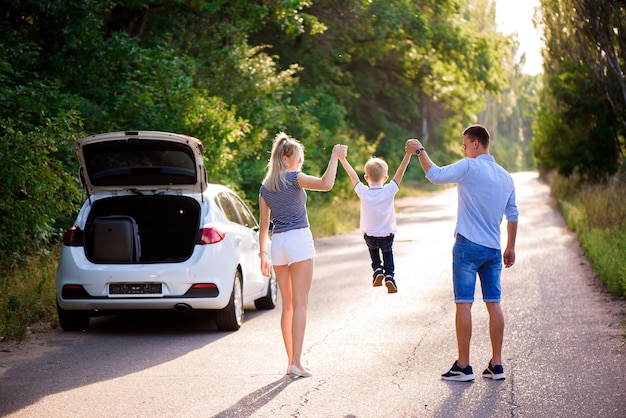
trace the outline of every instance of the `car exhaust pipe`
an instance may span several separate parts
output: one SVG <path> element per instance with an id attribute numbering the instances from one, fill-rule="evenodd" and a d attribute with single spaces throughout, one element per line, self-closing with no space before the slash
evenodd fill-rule
<path id="1" fill-rule="evenodd" d="M 189 311 L 190 309 L 191 311 L 191 306 L 187 304 L 183 303 L 179 303 L 175 305 L 174 304 L 174 309 L 176 312 L 180 312 L 180 313 Z"/>

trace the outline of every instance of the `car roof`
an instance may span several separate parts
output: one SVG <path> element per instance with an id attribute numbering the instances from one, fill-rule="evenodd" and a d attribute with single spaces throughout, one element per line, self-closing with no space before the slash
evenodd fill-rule
<path id="1" fill-rule="evenodd" d="M 74 145 L 79 160 L 81 180 L 91 195 L 100 190 L 141 189 L 171 189 L 203 192 L 206 188 L 206 171 L 204 165 L 204 146 L 199 139 L 185 135 L 159 131 L 120 131 L 94 135 L 77 140 Z"/>

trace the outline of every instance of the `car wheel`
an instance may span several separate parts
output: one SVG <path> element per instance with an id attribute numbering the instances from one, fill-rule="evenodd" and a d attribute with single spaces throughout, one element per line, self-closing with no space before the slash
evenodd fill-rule
<path id="1" fill-rule="evenodd" d="M 234 280 L 233 288 L 231 294 L 230 300 L 227 306 L 223 309 L 216 312 L 215 318 L 218 329 L 225 331 L 235 331 L 239 329 L 243 322 L 244 313 L 243 302 L 242 283 L 241 272 L 237 269 Z"/>
<path id="2" fill-rule="evenodd" d="M 268 288 L 267 292 L 265 296 L 255 300 L 255 307 L 260 310 L 267 310 L 275 308 L 277 303 L 278 291 L 277 281 L 273 271 L 273 269 L 269 278 Z"/>
<path id="3" fill-rule="evenodd" d="M 65 310 L 61 308 L 57 305 L 57 309 L 61 328 L 65 331 L 82 331 L 87 329 L 89 325 L 90 319 L 90 315 L 88 311 L 84 311 L 80 310 L 75 311 Z"/>

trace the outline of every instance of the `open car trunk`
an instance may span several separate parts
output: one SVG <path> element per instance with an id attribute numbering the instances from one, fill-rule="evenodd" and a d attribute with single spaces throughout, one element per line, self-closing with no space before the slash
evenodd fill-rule
<path id="1" fill-rule="evenodd" d="M 162 263 L 183 262 L 191 256 L 200 230 L 200 207 L 197 201 L 191 198 L 182 196 L 150 195 L 138 195 L 134 196 L 117 196 L 94 201 L 84 231 L 85 252 L 88 259 L 95 263 Z"/>

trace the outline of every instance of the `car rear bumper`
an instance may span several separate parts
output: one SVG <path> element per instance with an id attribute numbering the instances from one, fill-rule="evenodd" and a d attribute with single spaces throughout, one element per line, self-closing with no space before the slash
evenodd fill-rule
<path id="1" fill-rule="evenodd" d="M 57 302 L 62 309 L 67 310 L 110 311 L 117 310 L 121 311 L 142 310 L 175 310 L 179 311 L 190 310 L 211 310 L 222 309 L 228 304 L 228 297 L 223 303 L 220 299 L 212 298 L 192 298 L 170 297 L 164 297 L 162 298 L 121 299 L 105 298 L 81 299 L 65 299 L 58 298 Z"/>
<path id="2" fill-rule="evenodd" d="M 84 256 L 83 248 L 65 247 L 62 252 L 56 279 L 57 302 L 63 310 L 136 310 L 173 309 L 179 304 L 184 304 L 193 309 L 222 309 L 229 303 L 236 265 L 226 260 L 218 266 L 208 265 L 201 257 L 180 263 L 136 264 L 103 265 L 91 263 Z M 137 287 L 142 285 L 153 286 L 159 290 L 153 294 L 135 294 L 132 289 L 124 293 L 117 293 L 120 285 L 127 287 Z"/>

